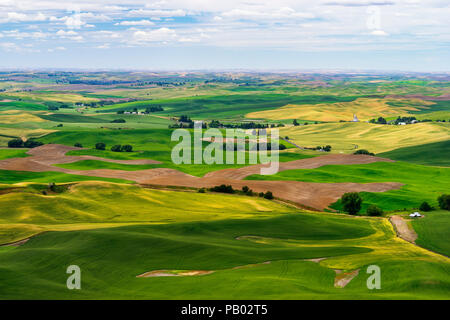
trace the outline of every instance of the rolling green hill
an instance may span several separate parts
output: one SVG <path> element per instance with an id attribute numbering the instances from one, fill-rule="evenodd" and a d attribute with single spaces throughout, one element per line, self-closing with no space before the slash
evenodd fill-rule
<path id="1" fill-rule="evenodd" d="M 398 182 L 406 184 L 401 189 L 378 193 L 370 193 L 364 192 L 360 193 L 364 201 L 361 212 L 365 212 L 366 208 L 371 204 L 375 204 L 385 210 L 400 210 L 406 208 L 418 208 L 423 201 L 427 201 L 431 204 L 437 206 L 437 196 L 450 190 L 450 168 L 440 168 L 411 164 L 403 162 L 376 162 L 376 163 L 357 165 L 329 165 L 314 169 L 304 169 L 288 170 L 280 172 L 274 175 L 252 175 L 246 178 L 246 180 L 290 180 L 310 182 L 328 183 L 349 182 L 361 183 L 380 182 Z M 337 209 L 342 209 L 339 201 L 334 204 L 330 207 Z"/>
<path id="2" fill-rule="evenodd" d="M 450 166 L 450 140 L 445 141 L 414 146 L 396 149 L 388 152 L 377 154 L 377 156 L 383 157 L 395 160 L 404 161 L 419 164 L 435 166 Z"/>
<path id="3" fill-rule="evenodd" d="M 415 219 L 411 222 L 414 229 L 418 235 L 416 242 L 418 245 L 443 254 L 450 257 L 450 243 L 448 240 L 448 234 L 450 227 L 450 211 L 439 210 L 441 211 L 426 212 L 424 213 L 425 217 L 419 219 Z"/>
<path id="4" fill-rule="evenodd" d="M 392 229 L 380 219 L 358 219 L 320 214 L 306 214 L 298 213 L 268 218 L 179 223 L 150 226 L 130 226 L 107 229 L 61 232 L 47 232 L 33 238 L 18 248 L 0 250 L 0 290 L 3 298 L 78 299 L 178 299 L 188 296 L 192 299 L 306 299 L 317 298 L 340 299 L 446 299 L 450 285 L 450 263 L 406 242 L 398 242 Z M 382 290 L 371 291 L 367 289 L 365 268 L 370 264 L 378 264 L 382 271 Z M 336 273 L 332 268 L 350 270 L 361 268 L 358 276 L 348 284 L 345 289 L 335 288 L 333 284 Z M 213 272 L 205 275 L 140 278 L 136 276 L 154 270 L 168 270 L 176 274 L 182 271 L 200 270 Z M 81 269 L 81 290 L 66 290 L 66 268 L 70 265 L 78 265 Z M 261 242 L 237 238 L 250 234 L 261 237 Z M 319 264 L 302 259 L 330 257 Z"/>

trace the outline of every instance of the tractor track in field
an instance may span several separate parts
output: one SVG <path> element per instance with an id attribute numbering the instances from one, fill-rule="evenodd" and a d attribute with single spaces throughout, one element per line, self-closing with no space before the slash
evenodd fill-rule
<path id="1" fill-rule="evenodd" d="M 224 169 L 208 173 L 203 177 L 196 177 L 174 169 L 164 168 L 159 168 L 131 171 L 106 169 L 76 170 L 57 167 L 53 164 L 71 163 L 82 160 L 96 160 L 124 164 L 159 164 L 160 162 L 148 159 L 132 160 L 116 160 L 90 156 L 66 156 L 67 151 L 80 150 L 79 148 L 55 144 L 48 144 L 28 150 L 29 157 L 21 158 L 12 158 L 0 160 L 0 169 L 7 170 L 40 172 L 53 171 L 71 174 L 95 177 L 114 178 L 134 181 L 140 184 L 166 186 L 196 188 L 211 187 L 223 184 L 230 185 L 237 189 L 247 186 L 255 192 L 262 192 L 271 191 L 276 198 L 289 201 L 300 205 L 318 210 L 323 210 L 336 201 L 346 192 L 382 192 L 399 188 L 404 184 L 394 182 L 374 183 L 316 183 L 296 181 L 282 181 L 242 180 L 248 176 L 254 174 L 259 174 L 261 169 L 265 165 L 257 164 L 235 169 Z M 376 162 L 392 162 L 392 160 L 365 155 L 330 154 L 317 157 L 279 163 L 279 171 L 294 169 L 312 169 L 327 165 L 337 165 L 364 164 Z"/>

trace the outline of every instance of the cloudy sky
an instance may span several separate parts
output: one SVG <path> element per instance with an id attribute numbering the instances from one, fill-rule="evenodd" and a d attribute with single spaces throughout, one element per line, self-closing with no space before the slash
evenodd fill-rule
<path id="1" fill-rule="evenodd" d="M 0 0 L 0 68 L 77 68 L 168 69 L 229 69 L 233 68 L 256 69 L 358 69 L 424 71 L 450 71 L 450 0 L 442 0 L 266 0 L 172 0 L 150 1 L 128 0 L 45 0 Z"/>

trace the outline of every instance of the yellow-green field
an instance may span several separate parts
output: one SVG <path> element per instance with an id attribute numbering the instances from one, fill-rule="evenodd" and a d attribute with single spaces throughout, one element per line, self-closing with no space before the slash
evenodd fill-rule
<path id="1" fill-rule="evenodd" d="M 11 186 L 19 186 L 19 190 L 13 190 L 9 193 L 3 194 L 0 198 L 0 206 L 2 213 L 0 217 L 0 244 L 19 240 L 44 231 L 62 231 L 99 228 L 132 224 L 154 224 L 178 222 L 201 221 L 258 217 L 265 217 L 282 213 L 293 213 L 294 209 L 274 202 L 259 198 L 220 194 L 203 194 L 192 192 L 171 191 L 147 189 L 136 186 L 98 182 L 82 182 L 70 186 L 68 190 L 62 193 L 44 195 L 29 188 L 24 189 L 24 184 Z"/>
<path id="2" fill-rule="evenodd" d="M 8 92 L 8 97 L 14 97 L 26 100 L 50 101 L 71 103 L 80 102 L 95 102 L 99 99 L 84 96 L 80 94 L 75 93 L 49 92 Z"/>
<path id="3" fill-rule="evenodd" d="M 384 152 L 399 148 L 440 141 L 448 140 L 450 133 L 450 123 L 420 123 L 402 126 L 394 125 L 384 125 L 365 123 L 361 122 L 355 123 L 345 122 L 347 123 L 329 123 L 283 128 L 280 131 L 280 136 L 288 136 L 290 140 L 301 146 L 312 147 L 327 145 L 332 145 L 332 152 L 341 152 L 348 153 L 353 152 L 357 149 L 366 149 L 371 152 L 378 153 Z"/>
<path id="4" fill-rule="evenodd" d="M 407 99 L 398 100 L 363 98 L 359 98 L 354 101 L 348 102 L 296 105 L 287 105 L 276 109 L 249 113 L 245 116 L 248 118 L 275 120 L 298 119 L 316 121 L 341 121 L 339 120 L 349 121 L 353 119 L 353 114 L 356 114 L 360 120 L 365 121 L 382 116 L 383 117 L 389 117 L 407 114 L 410 111 L 416 111 L 426 108 L 434 103 L 417 99 L 405 100 Z M 392 101 L 408 103 L 408 106 L 394 107 L 387 103 Z"/>
<path id="5" fill-rule="evenodd" d="M 48 121 L 39 117 L 34 114 L 36 112 L 25 112 L 21 110 L 8 110 L 6 111 L 0 111 L 0 123 L 7 124 L 12 124 L 26 122 L 43 122 Z"/>

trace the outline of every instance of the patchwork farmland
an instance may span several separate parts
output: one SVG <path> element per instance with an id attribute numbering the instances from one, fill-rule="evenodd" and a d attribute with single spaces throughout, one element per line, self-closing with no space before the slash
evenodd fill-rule
<path id="1" fill-rule="evenodd" d="M 276 73 L 142 73 L 72 72 L 70 80 L 81 83 L 69 85 L 65 72 L 40 73 L 31 72 L 9 73 L 0 93 L 0 299 L 437 299 L 448 300 L 450 293 L 449 229 L 450 173 L 450 102 L 448 77 L 431 74 L 328 74 Z M 227 164 L 227 146 L 222 140 L 202 139 L 197 147 L 203 149 L 219 145 L 218 163 L 195 163 L 194 153 L 187 155 L 188 163 L 174 163 L 173 151 L 180 141 L 171 137 L 179 128 L 193 136 L 195 122 L 202 123 L 202 136 L 212 129 L 224 134 L 230 129 L 241 128 L 245 136 L 242 164 L 232 155 L 233 163 Z M 268 165 L 248 163 L 257 150 L 249 146 L 266 131 L 269 143 L 280 147 L 269 152 L 270 156 L 279 155 L 277 173 L 261 176 L 261 169 Z M 77 264 L 83 271 L 83 290 L 66 290 L 66 268 Z M 374 264 L 382 270 L 382 288 L 371 291 L 366 284 L 368 267 Z M 270 138 L 275 129 L 279 131 L 279 140 Z M 420 218 L 410 217 L 412 212 L 419 212 Z"/>

